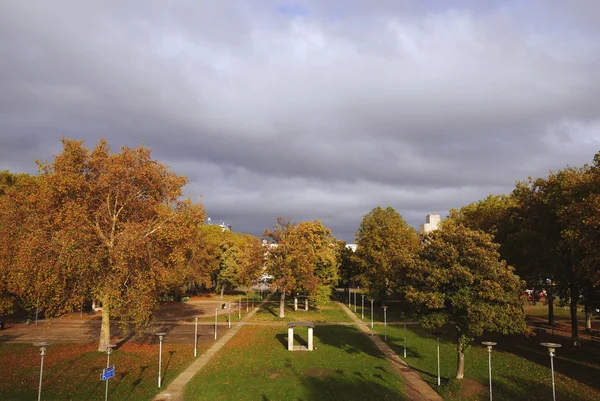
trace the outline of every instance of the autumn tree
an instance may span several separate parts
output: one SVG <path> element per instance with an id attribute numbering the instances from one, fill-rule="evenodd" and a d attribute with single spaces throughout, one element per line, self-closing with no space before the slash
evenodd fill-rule
<path id="1" fill-rule="evenodd" d="M 273 287 L 280 291 L 280 317 L 285 317 L 285 296 L 298 289 L 307 291 L 315 298 L 320 293 L 322 298 L 332 285 L 337 282 L 337 262 L 335 250 L 335 239 L 328 228 L 324 227 L 320 221 L 304 222 L 297 225 L 284 218 L 280 217 L 272 230 L 267 230 L 263 235 L 276 244 L 267 251 L 267 272 L 274 277 Z"/>
<path id="2" fill-rule="evenodd" d="M 165 283 L 176 281 L 174 273 L 189 262 L 190 233 L 205 219 L 202 206 L 188 201 L 179 201 L 182 186 L 187 182 L 186 178 L 169 171 L 168 167 L 152 159 L 150 150 L 142 146 L 137 148 L 122 147 L 119 153 L 111 153 L 108 143 L 103 139 L 90 153 L 80 141 L 62 139 L 63 150 L 52 162 L 40 164 L 40 195 L 44 200 L 41 221 L 44 232 L 30 236 L 29 253 L 45 252 L 43 266 L 55 266 L 62 284 L 53 283 L 47 288 L 69 288 L 64 285 L 72 283 L 78 298 L 84 289 L 87 295 L 102 302 L 102 321 L 99 345 L 101 352 L 110 341 L 110 319 L 115 315 L 141 326 L 150 321 L 152 309 L 156 307 L 160 293 L 165 290 Z M 45 251 L 49 244 L 52 255 Z M 28 267 L 35 266 L 33 257 Z"/>
<path id="3" fill-rule="evenodd" d="M 498 245 L 493 242 L 491 236 L 480 231 L 472 230 L 447 219 L 441 228 L 427 235 L 420 255 L 421 263 L 417 268 L 412 270 L 407 292 L 409 299 L 421 312 L 423 325 L 430 328 L 439 327 L 447 323 L 455 323 L 458 360 L 456 378 L 461 379 L 464 375 L 464 351 L 474 337 L 482 335 L 485 331 L 506 334 L 522 332 L 526 327 L 520 294 L 525 284 L 514 273 L 514 269 L 501 260 L 498 251 Z"/>
<path id="4" fill-rule="evenodd" d="M 219 267 L 215 272 L 215 281 L 217 288 L 221 288 L 221 299 L 226 288 L 233 288 L 242 285 L 250 285 L 258 280 L 262 272 L 264 261 L 264 251 L 258 238 L 247 234 L 236 233 L 229 231 L 223 231 L 221 234 L 219 261 Z"/>
<path id="5" fill-rule="evenodd" d="M 405 274 L 415 262 L 415 258 L 420 248 L 420 239 L 415 229 L 411 227 L 402 219 L 401 215 L 391 207 L 384 208 L 376 207 L 364 217 L 356 234 L 357 251 L 356 256 L 359 261 L 361 273 L 365 278 L 367 287 L 372 294 L 378 294 L 380 299 L 385 300 L 390 292 L 400 290 L 405 281 Z"/>

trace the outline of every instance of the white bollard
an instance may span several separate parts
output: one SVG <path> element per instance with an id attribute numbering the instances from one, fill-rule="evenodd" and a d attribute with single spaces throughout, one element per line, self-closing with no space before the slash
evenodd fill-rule
<path id="1" fill-rule="evenodd" d="M 289 351 L 293 351 L 293 341 L 294 329 L 292 328 L 288 328 L 288 349 Z"/>

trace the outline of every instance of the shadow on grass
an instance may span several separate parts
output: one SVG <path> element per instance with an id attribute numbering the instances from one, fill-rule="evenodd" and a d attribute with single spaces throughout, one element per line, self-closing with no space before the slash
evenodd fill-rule
<path id="1" fill-rule="evenodd" d="M 380 358 L 385 358 L 381 352 L 364 333 L 355 327 L 349 326 L 320 326 L 315 328 L 314 334 L 322 344 L 332 346 L 341 349 L 350 354 L 366 353 L 369 355 Z"/>
<path id="2" fill-rule="evenodd" d="M 270 314 L 275 317 L 278 317 L 279 313 L 279 305 L 275 306 L 273 305 L 275 304 L 265 303 L 262 308 L 262 309 Z"/>
<path id="3" fill-rule="evenodd" d="M 552 387 L 551 383 L 547 384 L 524 379 L 520 377 L 512 375 L 513 376 L 506 376 L 510 385 L 508 385 L 504 382 L 492 384 L 493 394 L 494 399 L 505 399 L 515 401 L 528 401 L 547 400 L 552 399 Z M 557 399 L 567 399 L 574 401 L 586 401 L 590 399 L 581 394 L 573 393 L 567 394 L 568 398 L 565 398 L 565 393 L 561 394 L 560 386 L 556 387 L 556 395 Z M 489 387 L 486 386 L 486 394 L 489 390 Z M 527 392 L 523 392 L 523 389 L 527 389 Z"/>
<path id="4" fill-rule="evenodd" d="M 336 371 L 324 375 L 308 376 L 303 376 L 299 377 L 300 383 L 308 392 L 305 400 L 313 400 L 317 401 L 326 399 L 347 400 L 355 399 L 358 400 L 408 400 L 406 395 L 393 390 L 382 383 L 385 379 L 380 375 L 374 375 L 373 378 L 366 377 L 359 371 L 353 372 L 350 378 Z"/>
<path id="5" fill-rule="evenodd" d="M 481 341 L 494 341 L 498 343 L 493 349 L 506 352 L 548 369 L 550 368 L 550 359 L 547 348 L 540 346 L 541 342 L 554 342 L 561 343 L 562 347 L 557 349 L 554 364 L 555 371 L 575 381 L 600 391 L 600 347 L 589 344 L 581 347 L 574 347 L 570 345 L 570 339 L 558 336 L 553 336 L 549 333 L 542 333 L 529 337 L 522 335 L 503 335 L 495 333 L 488 333 L 483 336 L 476 338 L 473 344 L 474 348 L 481 345 Z M 553 395 L 551 385 L 529 380 L 522 377 L 511 376 L 511 386 L 498 382 L 498 394 L 506 394 L 500 398 L 525 400 L 534 399 L 547 399 Z M 440 343 L 455 346 L 455 331 L 453 327 L 444 327 L 445 334 L 440 339 Z M 435 336 L 429 331 L 422 328 L 413 326 L 408 330 L 421 337 L 428 337 L 435 341 Z M 396 338 L 389 344 L 399 356 L 402 351 L 402 339 Z M 411 366 L 416 371 L 424 377 L 436 377 L 435 375 Z M 577 396 L 576 400 L 590 400 L 589 394 Z M 540 379 L 550 382 L 550 375 L 548 371 L 548 377 Z M 519 394 L 526 388 L 528 395 Z M 575 391 L 570 391 L 569 396 L 571 400 Z M 435 349 L 432 343 L 431 353 L 435 354 Z M 539 392 L 543 392 L 544 396 L 534 396 Z M 561 390 L 559 381 L 557 387 L 557 393 Z M 410 354 L 410 340 L 407 348 Z M 595 397 L 600 399 L 600 393 Z M 448 382 L 453 379 L 443 380 Z M 496 388 L 494 383 L 494 393 Z"/>
<path id="6" fill-rule="evenodd" d="M 562 338 L 543 333 L 529 338 L 521 335 L 508 336 L 490 335 L 486 337 L 498 342 L 497 349 L 511 353 L 535 363 L 546 367 L 550 367 L 550 359 L 549 354 L 546 348 L 540 345 L 541 342 L 557 342 L 562 344 L 562 347 L 556 350 L 556 355 L 554 359 L 554 367 L 555 371 L 598 390 L 600 390 L 600 356 L 600 347 L 591 345 L 580 347 L 574 347 L 570 344 L 570 338 Z"/>
<path id="7" fill-rule="evenodd" d="M 145 371 L 148 369 L 149 365 L 144 365 L 140 366 L 140 371 L 138 375 L 138 378 L 132 382 L 130 391 L 125 400 L 129 400 L 133 393 L 136 389 L 142 382 L 143 376 Z"/>

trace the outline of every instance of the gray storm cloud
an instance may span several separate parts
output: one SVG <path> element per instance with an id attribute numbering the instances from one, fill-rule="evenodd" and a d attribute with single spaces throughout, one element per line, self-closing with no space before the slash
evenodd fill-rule
<path id="1" fill-rule="evenodd" d="M 154 150 L 154 156 L 190 178 L 187 195 L 201 196 L 213 220 L 225 220 L 238 230 L 260 235 L 280 214 L 297 220 L 322 219 L 339 236 L 351 242 L 362 216 L 375 206 L 391 205 L 416 227 L 429 212 L 446 213 L 448 209 L 475 201 L 491 193 L 509 193 L 516 180 L 547 174 L 548 170 L 590 162 L 599 147 L 600 30 L 592 17 L 600 10 L 596 1 L 554 2 L 397 1 L 261 2 L 233 1 L 211 2 L 127 2 L 120 4 L 89 2 L 3 2 L 0 11 L 0 169 L 35 172 L 34 159 L 48 159 L 60 149 L 56 138 L 63 135 L 86 140 L 91 147 L 103 136 L 115 147 L 145 144 Z"/>

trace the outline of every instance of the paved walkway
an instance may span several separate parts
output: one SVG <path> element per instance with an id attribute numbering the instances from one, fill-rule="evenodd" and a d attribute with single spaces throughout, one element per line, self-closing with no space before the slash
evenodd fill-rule
<path id="1" fill-rule="evenodd" d="M 394 368 L 404 380 L 407 386 L 407 394 L 409 400 L 416 401 L 442 401 L 442 397 L 436 392 L 404 361 L 377 335 L 368 327 L 367 323 L 364 322 L 356 315 L 343 303 L 336 302 L 353 320 L 362 331 L 369 336 L 376 346 L 383 352 L 386 357 L 392 364 Z"/>
<path id="2" fill-rule="evenodd" d="M 167 388 L 154 398 L 154 401 L 183 401 L 184 388 L 191 378 L 205 366 L 210 360 L 241 328 L 260 308 L 263 304 L 269 300 L 269 296 L 253 309 L 240 321 L 232 325 L 232 327 L 227 329 L 227 333 L 219 339 L 204 353 L 200 356 L 170 384 Z"/>

